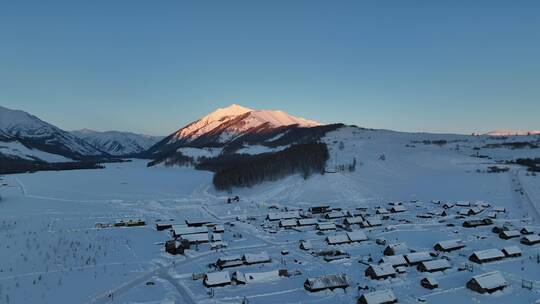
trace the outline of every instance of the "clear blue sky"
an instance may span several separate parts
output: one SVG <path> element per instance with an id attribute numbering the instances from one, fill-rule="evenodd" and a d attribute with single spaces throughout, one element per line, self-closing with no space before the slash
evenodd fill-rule
<path id="1" fill-rule="evenodd" d="M 28 111 L 65 129 L 90 128 L 100 130 L 116 129 L 164 135 L 216 108 L 235 103 L 254 108 L 277 109 L 324 122 L 343 122 L 368 127 L 400 130 L 466 133 L 502 128 L 540 130 L 540 1 L 298 1 L 110 1 L 17 1 L 0 2 L 0 105 Z"/>

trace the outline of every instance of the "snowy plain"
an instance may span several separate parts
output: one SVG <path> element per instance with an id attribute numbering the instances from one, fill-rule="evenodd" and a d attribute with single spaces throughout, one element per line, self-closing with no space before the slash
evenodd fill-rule
<path id="1" fill-rule="evenodd" d="M 540 246 L 523 246 L 518 239 L 504 240 L 491 232 L 492 227 L 462 228 L 457 206 L 447 210 L 451 214 L 444 218 L 417 218 L 421 214 L 442 210 L 441 206 L 431 202 L 483 201 L 491 205 L 485 213 L 496 207 L 505 208 L 506 212 L 494 221 L 496 225 L 511 224 L 517 228 L 528 226 L 539 228 L 540 178 L 527 173 L 523 168 L 509 165 L 509 172 L 487 174 L 483 171 L 495 161 L 525 156 L 540 156 L 539 150 L 481 149 L 482 153 L 490 154 L 491 160 L 470 156 L 480 147 L 494 139 L 455 135 L 417 134 L 344 128 L 329 134 L 323 139 L 330 148 L 329 173 L 313 176 L 306 180 L 296 175 L 250 188 L 221 192 L 213 190 L 211 173 L 184 167 L 146 167 L 146 161 L 136 160 L 126 163 L 108 164 L 105 169 L 31 173 L 2 176 L 0 192 L 0 303 L 239 303 L 246 299 L 251 303 L 355 303 L 366 287 L 370 290 L 392 289 L 401 303 L 533 303 L 540 298 L 540 265 L 536 260 Z M 380 206 L 388 208 L 393 201 L 403 202 L 407 212 L 390 215 L 383 226 L 363 229 L 369 239 L 365 242 L 332 246 L 325 243 L 325 237 L 345 232 L 342 228 L 321 234 L 313 228 L 285 229 L 264 219 L 269 212 L 309 207 L 323 204 L 353 212 L 358 206 L 373 210 Z M 372 280 L 363 275 L 370 257 L 375 263 L 383 256 L 384 247 L 376 243 L 375 239 L 385 239 L 388 243 L 405 242 L 410 249 L 432 252 L 436 241 L 461 238 L 467 246 L 461 251 L 445 254 L 453 268 L 433 274 L 441 286 L 433 290 L 423 289 L 419 282 L 426 275 L 411 267 L 394 279 Z M 223 236 L 229 247 L 215 251 L 203 244 L 187 251 L 185 255 L 170 255 L 164 251 L 164 242 L 170 238 L 169 231 L 156 231 L 154 224 L 161 222 L 179 223 L 192 218 L 208 218 L 218 223 L 229 223 Z M 241 285 L 210 288 L 203 287 L 202 280 L 193 280 L 192 274 L 216 271 L 209 264 L 226 255 L 263 252 L 267 252 L 272 259 L 270 263 L 240 266 L 237 270 L 264 278 Z M 470 263 L 466 258 L 476 250 L 518 245 L 524 256 L 480 265 L 464 271 L 457 270 Z M 482 295 L 468 289 L 464 286 L 471 276 L 499 269 L 509 285 L 503 291 Z M 350 284 L 348 289 L 311 293 L 305 290 L 303 284 L 307 277 L 346 273 Z M 310 240 L 315 251 L 331 248 L 346 251 L 350 258 L 329 262 L 298 248 L 299 240 Z M 97 228 L 95 223 L 110 223 L 128 219 L 144 219 L 147 226 Z M 358 163 L 355 172 L 335 170 L 337 166 L 351 163 L 355 157 Z M 443 145 L 423 144 L 423 140 L 438 140 L 442 138 L 449 142 Z M 283 277 L 273 275 L 278 269 L 287 269 L 291 276 Z M 227 197 L 240 196 L 240 203 L 226 204 Z M 523 288 L 523 281 L 532 282 L 533 289 Z"/>

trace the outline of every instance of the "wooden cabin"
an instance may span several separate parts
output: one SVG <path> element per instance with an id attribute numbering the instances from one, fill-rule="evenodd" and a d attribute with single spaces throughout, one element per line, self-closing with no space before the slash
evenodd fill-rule
<path id="1" fill-rule="evenodd" d="M 372 291 L 374 292 L 364 293 L 357 301 L 358 304 L 390 304 L 397 303 L 398 301 L 395 295 L 391 289 L 385 289 L 387 290 Z"/>
<path id="2" fill-rule="evenodd" d="M 395 278 L 397 274 L 394 268 L 391 264 L 372 264 L 366 269 L 365 274 L 366 276 L 372 278 L 370 279 L 383 280 L 389 278 Z"/>
<path id="3" fill-rule="evenodd" d="M 304 288 L 311 292 L 315 292 L 324 290 L 329 289 L 329 290 L 340 289 L 346 289 L 349 285 L 346 274 L 335 274 L 333 275 L 324 275 L 319 277 L 309 278 L 304 282 Z"/>
<path id="4" fill-rule="evenodd" d="M 466 287 L 471 290 L 475 291 L 482 294 L 487 293 L 492 293 L 496 291 L 504 289 L 507 285 L 507 282 L 499 271 L 491 272 L 475 276 L 470 280 L 466 283 Z"/>
<path id="5" fill-rule="evenodd" d="M 485 249 L 487 250 L 476 251 L 472 254 L 470 255 L 469 260 L 476 263 L 481 264 L 500 260 L 504 259 L 506 257 L 505 255 L 501 250 L 497 249 Z"/>

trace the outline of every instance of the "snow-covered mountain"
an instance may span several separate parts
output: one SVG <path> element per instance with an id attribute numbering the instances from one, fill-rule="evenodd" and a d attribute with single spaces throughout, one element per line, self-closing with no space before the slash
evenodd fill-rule
<path id="1" fill-rule="evenodd" d="M 163 138 L 162 137 L 139 134 L 129 132 L 109 131 L 102 132 L 86 129 L 78 130 L 70 132 L 78 137 L 83 139 L 102 151 L 103 151 L 111 155 L 120 156 L 134 155 L 145 151 L 153 145 Z"/>
<path id="2" fill-rule="evenodd" d="M 289 142 L 309 135 L 313 132 L 305 130 L 321 128 L 325 126 L 315 121 L 293 116 L 282 111 L 272 110 L 255 110 L 234 104 L 225 108 L 220 108 L 180 129 L 166 137 L 148 150 L 145 154 L 153 158 L 160 157 L 177 152 L 181 148 L 219 148 L 225 151 L 231 151 L 243 148 L 245 144 L 266 144 L 271 145 L 288 133 Z"/>
<path id="3" fill-rule="evenodd" d="M 106 154 L 84 140 L 77 137 L 24 111 L 10 109 L 0 106 L 0 153 L 5 157 L 33 160 L 40 160 L 48 162 L 68 161 L 74 159 L 81 159 L 90 156 L 101 156 Z"/>
<path id="4" fill-rule="evenodd" d="M 532 130 L 526 131 L 528 130 L 495 130 L 487 133 L 484 135 L 493 136 L 519 136 L 536 135 L 540 135 L 540 130 Z"/>

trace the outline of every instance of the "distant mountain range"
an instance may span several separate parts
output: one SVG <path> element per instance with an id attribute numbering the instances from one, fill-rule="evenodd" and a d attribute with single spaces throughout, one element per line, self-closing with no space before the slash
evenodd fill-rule
<path id="1" fill-rule="evenodd" d="M 145 135 L 128 132 L 110 131 L 101 132 L 87 129 L 83 129 L 70 132 L 74 135 L 86 141 L 98 149 L 111 155 L 118 156 L 135 156 L 140 153 L 144 152 L 153 145 L 163 138 L 163 137 Z"/>
<path id="2" fill-rule="evenodd" d="M 23 111 L 8 109 L 4 107 L 0 107 L 0 153 L 7 157 L 29 159 L 27 160 L 59 161 L 80 160 L 92 156 L 105 156 L 106 154 L 86 141 L 77 137 L 76 136 Z"/>
<path id="3" fill-rule="evenodd" d="M 219 109 L 177 130 L 150 148 L 143 155 L 154 160 L 153 164 L 169 159 L 182 157 L 195 158 L 203 156 L 213 156 L 240 153 L 255 154 L 284 148 L 295 143 L 310 142 L 317 139 L 328 130 L 335 128 L 339 125 L 324 125 L 315 121 L 293 116 L 282 111 L 270 110 L 254 110 L 234 104 L 228 107 Z"/>
<path id="4" fill-rule="evenodd" d="M 69 132 L 65 131 L 30 114 L 19 110 L 13 110 L 0 106 L 0 169 L 11 168 L 0 172 L 8 173 L 46 169 L 50 170 L 56 168 L 44 164 L 64 164 L 60 168 L 79 168 L 72 163 L 114 161 L 124 157 L 132 157 L 150 159 L 149 165 L 163 164 L 170 165 L 179 165 L 190 164 L 204 169 L 217 170 L 233 160 L 239 163 L 241 154 L 247 156 L 278 154 L 282 151 L 289 156 L 303 150 L 297 145 L 318 143 L 327 132 L 341 128 L 344 124 L 333 124 L 327 125 L 311 120 L 294 116 L 279 110 L 256 110 L 234 104 L 227 107 L 218 109 L 164 137 L 151 136 L 126 132 L 111 131 L 101 132 L 85 129 Z M 483 135 L 488 136 L 540 135 L 540 131 L 526 131 L 498 130 Z M 295 150 L 285 151 L 295 146 Z M 310 146 L 315 150 L 321 147 Z M 248 158 L 240 161 L 253 161 Z"/>

